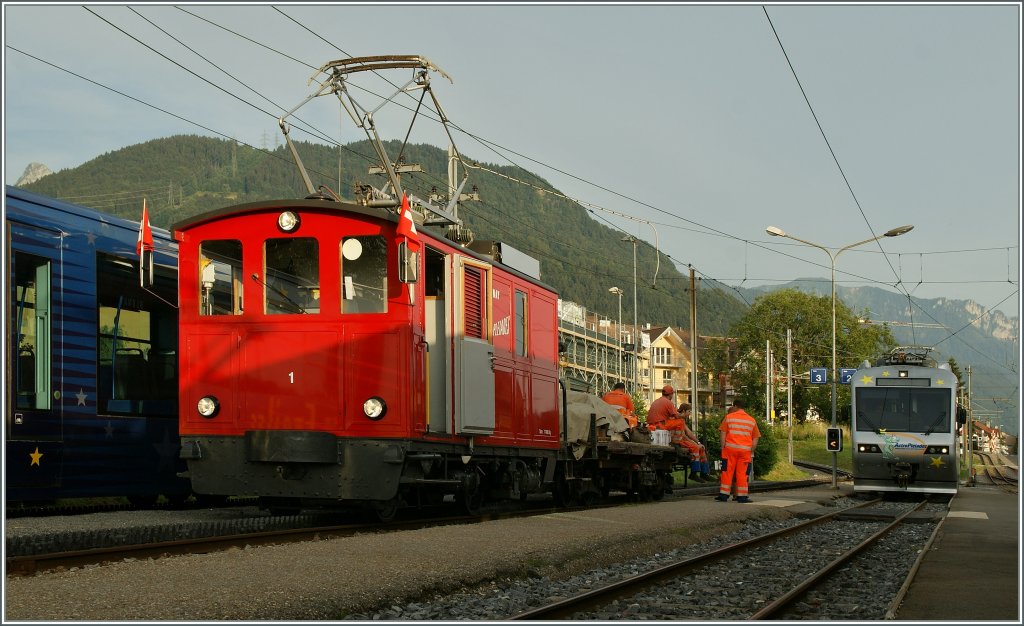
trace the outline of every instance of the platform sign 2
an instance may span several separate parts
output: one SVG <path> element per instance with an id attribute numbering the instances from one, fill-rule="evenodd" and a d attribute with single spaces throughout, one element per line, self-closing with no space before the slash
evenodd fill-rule
<path id="1" fill-rule="evenodd" d="M 809 373 L 810 379 L 810 383 L 815 384 L 827 384 L 827 368 L 810 368 Z"/>
<path id="2" fill-rule="evenodd" d="M 851 368 L 840 368 L 839 373 L 839 382 L 842 384 L 850 384 L 853 376 L 857 369 Z"/>

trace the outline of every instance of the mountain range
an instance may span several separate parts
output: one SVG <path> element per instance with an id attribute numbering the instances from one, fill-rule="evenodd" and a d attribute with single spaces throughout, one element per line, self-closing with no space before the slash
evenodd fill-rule
<path id="1" fill-rule="evenodd" d="M 1015 435 L 1019 433 L 1020 419 L 1019 407 L 1020 375 L 1019 317 L 1011 317 L 998 310 L 987 310 L 974 301 L 943 298 L 925 299 L 876 287 L 836 287 L 836 297 L 855 313 L 866 313 L 864 323 L 881 324 L 886 322 L 899 345 L 919 345 L 934 348 L 930 354 L 940 363 L 953 358 L 966 377 L 968 366 L 976 417 Z M 802 278 L 785 284 L 736 289 L 743 300 L 752 301 L 758 296 L 782 289 L 794 289 L 821 296 L 831 296 L 831 280 L 822 278 Z"/>
<path id="2" fill-rule="evenodd" d="M 307 194 L 292 159 L 283 146 L 259 149 L 227 140 L 182 134 L 138 144 L 101 155 L 77 167 L 50 173 L 45 165 L 32 163 L 17 186 L 137 221 L 145 196 L 153 226 L 166 227 L 181 219 L 223 206 L 273 198 L 303 197 Z M 477 240 L 499 240 L 540 260 L 542 279 L 554 287 L 564 299 L 609 316 L 619 304 L 608 291 L 613 285 L 631 291 L 634 275 L 633 244 L 623 241 L 623 233 L 594 220 L 585 208 L 556 194 L 537 191 L 553 187 L 535 174 L 514 166 L 488 165 L 470 176 L 482 201 L 462 203 L 459 215 Z M 900 343 L 933 346 L 940 359 L 952 357 L 962 369 L 970 365 L 979 414 L 1010 432 L 1019 433 L 1019 318 L 984 309 L 972 300 L 920 299 L 876 287 L 839 287 L 836 296 L 854 312 L 868 312 L 869 323 L 887 322 Z M 689 329 L 689 277 L 647 242 L 637 241 L 635 270 L 638 322 Z M 826 296 L 832 292 L 829 279 L 811 278 L 773 286 L 735 288 L 704 279 L 696 299 L 700 335 L 724 336 L 757 296 L 786 287 Z M 300 142 L 296 145 L 311 177 L 351 199 L 360 184 L 380 185 L 381 181 L 365 171 L 377 161 L 370 143 L 363 141 L 337 147 Z M 403 175 L 403 186 L 422 199 L 447 188 L 447 182 L 428 173 L 447 171 L 447 152 L 425 144 L 401 144 L 387 141 L 388 154 L 401 154 L 405 162 L 420 164 L 425 173 Z M 628 319 L 631 301 L 622 308 Z"/>

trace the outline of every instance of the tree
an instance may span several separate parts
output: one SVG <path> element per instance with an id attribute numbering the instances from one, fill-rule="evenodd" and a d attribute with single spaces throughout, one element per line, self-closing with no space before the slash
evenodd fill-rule
<path id="1" fill-rule="evenodd" d="M 784 356 L 777 359 L 773 380 L 784 383 L 786 329 L 792 329 L 793 376 L 793 409 L 796 420 L 802 422 L 810 410 L 825 418 L 831 420 L 831 385 L 811 385 L 807 377 L 810 368 L 827 368 L 831 379 L 832 355 L 832 301 L 830 296 L 818 296 L 791 289 L 775 292 L 757 298 L 748 312 L 732 327 L 731 336 L 737 338 L 740 361 L 733 370 L 733 383 L 738 395 L 747 401 L 749 414 L 764 414 L 766 405 L 765 391 L 766 371 L 765 354 L 766 342 L 770 341 L 775 353 Z M 858 316 L 837 299 L 836 304 L 836 342 L 837 368 L 853 368 L 891 349 L 896 343 L 888 326 L 860 325 Z M 849 389 L 843 385 L 837 385 L 837 406 L 849 405 Z"/>

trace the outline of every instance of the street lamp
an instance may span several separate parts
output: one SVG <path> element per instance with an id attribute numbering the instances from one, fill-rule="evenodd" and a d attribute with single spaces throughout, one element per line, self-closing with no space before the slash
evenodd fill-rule
<path id="1" fill-rule="evenodd" d="M 823 250 L 829 255 L 831 263 L 832 344 L 832 408 L 831 425 L 834 429 L 837 425 L 836 404 L 836 388 L 837 366 L 836 343 L 836 284 L 835 277 L 837 257 L 846 250 L 887 237 L 895 237 L 906 233 L 913 229 L 914 225 L 907 225 L 894 228 L 878 236 L 845 246 L 834 252 L 830 249 L 818 244 L 791 235 L 776 226 L 767 226 L 766 231 L 769 235 L 789 238 L 804 244 Z M 832 474 L 831 487 L 837 487 L 837 452 L 833 452 Z"/>
<path id="2" fill-rule="evenodd" d="M 622 332 L 621 326 L 622 320 L 622 300 L 623 290 L 618 287 L 611 287 L 608 291 L 613 294 L 618 296 L 618 315 L 617 338 L 620 355 L 617 371 L 617 375 L 620 380 L 622 379 L 622 368 L 624 349 L 623 351 Z"/>

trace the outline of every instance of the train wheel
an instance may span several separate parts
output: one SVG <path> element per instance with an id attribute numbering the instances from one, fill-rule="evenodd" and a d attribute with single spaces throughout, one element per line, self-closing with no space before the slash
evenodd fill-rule
<path id="1" fill-rule="evenodd" d="M 372 505 L 372 510 L 378 522 L 385 523 L 390 523 L 395 519 L 401 507 L 401 502 L 397 496 L 388 500 L 376 502 Z"/>
<path id="2" fill-rule="evenodd" d="M 577 495 L 571 484 L 564 480 L 557 480 L 553 493 L 556 506 L 566 508 L 574 506 L 577 502 Z"/>
<path id="3" fill-rule="evenodd" d="M 464 512 L 468 515 L 474 516 L 480 514 L 484 499 L 484 495 L 482 491 L 478 490 L 471 494 L 460 494 L 458 500 Z"/>

